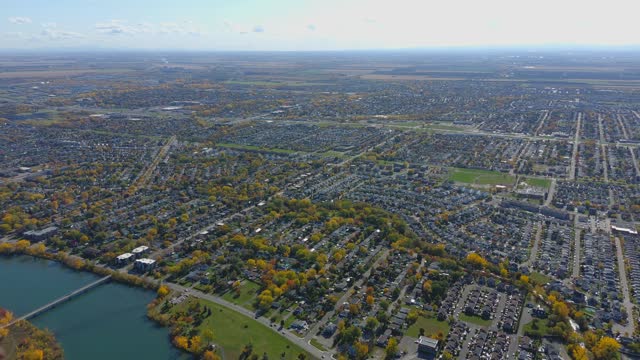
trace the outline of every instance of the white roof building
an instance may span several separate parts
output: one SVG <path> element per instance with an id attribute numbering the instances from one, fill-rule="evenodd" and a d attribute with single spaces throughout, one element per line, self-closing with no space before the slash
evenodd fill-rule
<path id="1" fill-rule="evenodd" d="M 149 247 L 147 246 L 140 246 L 132 250 L 132 253 L 137 255 L 143 253 L 149 249 Z"/>
<path id="2" fill-rule="evenodd" d="M 117 261 L 126 261 L 130 259 L 130 258 L 134 256 L 132 253 L 125 253 L 116 257 Z"/>

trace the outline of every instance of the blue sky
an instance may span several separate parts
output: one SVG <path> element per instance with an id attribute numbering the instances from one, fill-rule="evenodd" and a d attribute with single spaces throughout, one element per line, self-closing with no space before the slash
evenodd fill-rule
<path id="1" fill-rule="evenodd" d="M 531 0 L 527 1 L 517 0 L 1 0 L 4 18 L 0 18 L 0 49 L 79 48 L 226 50 L 312 50 L 412 48 L 452 46 L 556 45 L 560 44 L 587 45 L 640 45 L 640 26 L 636 25 L 640 4 L 634 0 Z"/>

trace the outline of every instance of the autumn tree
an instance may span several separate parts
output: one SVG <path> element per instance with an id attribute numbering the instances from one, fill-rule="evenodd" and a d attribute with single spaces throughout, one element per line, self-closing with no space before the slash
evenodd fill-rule
<path id="1" fill-rule="evenodd" d="M 20 358 L 23 360 L 43 360 L 44 358 L 44 351 L 40 349 L 31 349 L 33 350 L 28 350 L 22 354 Z"/>
<path id="2" fill-rule="evenodd" d="M 387 345 L 385 349 L 385 357 L 386 359 L 390 359 L 394 357 L 397 354 L 398 350 L 398 343 L 396 339 L 392 337 L 388 340 L 388 341 Z"/>
<path id="3" fill-rule="evenodd" d="M 210 350 L 208 350 L 204 352 L 202 358 L 204 360 L 221 360 L 219 356 L 214 352 Z"/>
<path id="4" fill-rule="evenodd" d="M 563 320 L 567 319 L 569 314 L 569 309 L 567 305 L 564 302 L 560 301 L 554 301 L 552 307 L 553 313 Z"/>
<path id="5" fill-rule="evenodd" d="M 214 333 L 212 329 L 206 328 L 208 329 L 204 329 L 202 333 L 202 338 L 207 344 L 211 343 L 214 339 Z"/>
<path id="6" fill-rule="evenodd" d="M 190 340 L 190 344 L 189 351 L 193 353 L 198 353 L 201 351 L 202 347 L 202 341 L 200 337 L 201 336 L 193 336 Z"/>
<path id="7" fill-rule="evenodd" d="M 6 310 L 0 308 L 0 326 L 6 325 L 10 323 L 13 319 L 13 314 L 10 312 Z M 1 339 L 7 336 L 9 332 L 9 328 L 3 327 L 5 328 L 0 328 L 0 339 Z"/>
<path id="8" fill-rule="evenodd" d="M 373 305 L 375 300 L 373 296 L 371 295 L 367 295 L 366 300 L 367 305 L 370 307 Z"/>
<path id="9" fill-rule="evenodd" d="M 158 288 L 157 293 L 157 295 L 159 298 L 163 298 L 167 296 L 170 292 L 170 290 L 166 285 L 162 285 Z"/>
<path id="10" fill-rule="evenodd" d="M 178 349 L 187 350 L 189 347 L 189 341 L 187 337 L 183 336 L 177 336 L 175 337 L 174 337 L 173 341 L 176 347 L 180 348 Z"/>
<path id="11" fill-rule="evenodd" d="M 572 344 L 568 346 L 569 353 L 573 360 L 588 360 L 589 358 L 587 352 L 587 350 L 582 346 L 578 344 Z"/>
<path id="12" fill-rule="evenodd" d="M 361 360 L 366 358 L 368 354 L 369 350 L 369 348 L 367 344 L 363 342 L 359 341 L 357 342 L 356 342 L 354 346 L 356 351 L 356 359 Z"/>
<path id="13" fill-rule="evenodd" d="M 480 255 L 474 252 L 472 252 L 467 255 L 466 260 L 472 267 L 477 268 L 484 268 L 488 266 L 488 261 L 485 259 Z"/>
<path id="14" fill-rule="evenodd" d="M 616 359 L 621 346 L 616 340 L 610 337 L 604 336 L 598 342 L 592 350 L 595 359 L 603 360 Z"/>

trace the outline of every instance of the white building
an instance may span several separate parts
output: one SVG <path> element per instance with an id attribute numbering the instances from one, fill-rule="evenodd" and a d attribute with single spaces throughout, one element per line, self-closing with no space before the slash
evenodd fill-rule
<path id="1" fill-rule="evenodd" d="M 156 262 L 155 260 L 146 258 L 136 260 L 134 265 L 135 269 L 141 272 L 147 272 L 155 268 Z"/>

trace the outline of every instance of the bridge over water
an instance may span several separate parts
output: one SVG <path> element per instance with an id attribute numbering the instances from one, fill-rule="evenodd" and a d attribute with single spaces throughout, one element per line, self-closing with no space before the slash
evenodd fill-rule
<path id="1" fill-rule="evenodd" d="M 78 289 L 44 305 L 30 312 L 15 319 L 9 323 L 4 325 L 0 327 L 1 328 L 9 327 L 23 320 L 27 320 L 47 311 L 53 308 L 62 303 L 72 299 L 90 290 L 107 282 L 111 279 L 111 274 L 96 281 L 82 287 Z"/>

